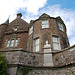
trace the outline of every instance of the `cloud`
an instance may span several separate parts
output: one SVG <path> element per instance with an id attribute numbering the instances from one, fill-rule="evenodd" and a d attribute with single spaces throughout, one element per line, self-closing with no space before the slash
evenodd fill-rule
<path id="1" fill-rule="evenodd" d="M 3 23 L 8 17 L 10 14 L 10 21 L 11 21 L 15 18 L 17 13 L 20 9 L 26 12 L 31 12 L 35 14 L 37 14 L 37 13 L 39 9 L 40 8 L 41 8 L 46 4 L 47 0 L 1 0 L 0 3 L 0 23 Z M 24 10 L 27 9 L 26 11 Z"/>

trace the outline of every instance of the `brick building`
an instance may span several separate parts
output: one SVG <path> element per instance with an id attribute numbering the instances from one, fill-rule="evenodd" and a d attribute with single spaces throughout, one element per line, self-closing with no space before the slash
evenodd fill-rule
<path id="1" fill-rule="evenodd" d="M 59 17 L 53 18 L 55 17 L 50 17 L 49 15 L 45 14 L 45 13 L 41 15 L 38 19 L 34 20 L 32 20 L 31 19 L 30 24 L 25 21 L 22 18 L 21 20 L 22 15 L 23 14 L 19 13 L 17 14 L 17 18 L 10 23 L 9 24 L 9 19 L 4 23 L 0 25 L 0 48 L 4 50 L 9 49 L 20 49 L 18 48 L 22 49 L 35 52 L 43 52 L 43 48 L 47 41 L 49 45 L 50 44 L 51 47 L 53 51 L 60 51 L 62 49 L 69 47 L 69 43 L 66 32 L 66 27 L 62 19 Z"/>
<path id="2" fill-rule="evenodd" d="M 55 17 L 50 17 L 50 16 L 44 13 L 39 18 L 35 20 L 31 20 L 30 23 L 28 23 L 22 19 L 21 20 L 22 15 L 23 14 L 19 13 L 17 14 L 17 18 L 10 23 L 9 24 L 9 19 L 4 23 L 0 25 L 0 52 L 4 55 L 6 59 L 6 63 L 8 64 L 7 74 L 6 75 L 38 75 L 75 75 L 75 45 L 74 45 L 70 47 L 69 44 L 68 38 L 66 32 L 66 27 L 62 19 L 59 17 L 53 18 Z"/>

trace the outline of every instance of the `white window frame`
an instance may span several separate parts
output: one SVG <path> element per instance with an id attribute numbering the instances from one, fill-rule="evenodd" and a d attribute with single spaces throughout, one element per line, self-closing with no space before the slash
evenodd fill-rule
<path id="1" fill-rule="evenodd" d="M 46 20 L 42 20 L 42 29 L 45 28 L 49 28 L 49 26 L 48 19 L 44 19 Z"/>
<path id="2" fill-rule="evenodd" d="M 63 25 L 59 22 L 58 23 L 59 28 L 61 31 L 65 31 L 63 29 Z"/>
<path id="3" fill-rule="evenodd" d="M 29 35 L 33 33 L 33 27 L 32 25 L 29 29 Z"/>
<path id="4" fill-rule="evenodd" d="M 60 44 L 59 37 L 57 36 L 52 36 L 53 44 L 53 49 L 56 50 L 60 50 L 61 48 L 60 49 Z"/>
<path id="5" fill-rule="evenodd" d="M 40 43 L 39 38 L 36 39 L 34 39 L 33 44 L 33 52 L 39 52 L 39 41 Z"/>

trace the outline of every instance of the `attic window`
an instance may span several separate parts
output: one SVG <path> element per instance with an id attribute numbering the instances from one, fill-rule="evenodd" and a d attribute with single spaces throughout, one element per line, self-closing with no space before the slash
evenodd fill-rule
<path id="1" fill-rule="evenodd" d="M 49 28 L 48 20 L 42 20 L 42 28 Z"/>

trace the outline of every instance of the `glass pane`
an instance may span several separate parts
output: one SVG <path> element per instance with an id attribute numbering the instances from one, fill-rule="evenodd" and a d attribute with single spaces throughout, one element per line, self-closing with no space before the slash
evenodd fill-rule
<path id="1" fill-rule="evenodd" d="M 34 42 L 33 51 L 35 52 L 39 51 L 39 39 L 35 39 Z"/>
<path id="2" fill-rule="evenodd" d="M 42 20 L 42 28 L 49 28 L 48 21 L 49 20 Z"/>
<path id="3" fill-rule="evenodd" d="M 29 34 L 33 33 L 33 25 L 29 30 Z"/>
<path id="4" fill-rule="evenodd" d="M 39 45 L 36 45 L 36 52 L 39 51 Z"/>
<path id="5" fill-rule="evenodd" d="M 48 22 L 48 20 L 42 20 L 42 24 L 47 24 Z"/>
<path id="6" fill-rule="evenodd" d="M 15 40 L 15 45 L 13 46 L 17 46 L 18 42 L 18 39 Z"/>
<path id="7" fill-rule="evenodd" d="M 58 42 L 58 37 L 53 37 L 53 42 Z"/>
<path id="8" fill-rule="evenodd" d="M 10 44 L 10 40 L 8 40 L 7 45 L 8 48 Z"/>
<path id="9" fill-rule="evenodd" d="M 63 27 L 61 23 L 58 23 L 59 27 L 59 29 L 63 31 Z"/>
<path id="10" fill-rule="evenodd" d="M 39 44 L 39 39 L 37 39 L 36 42 L 36 44 Z"/>
<path id="11" fill-rule="evenodd" d="M 59 44 L 55 43 L 53 45 L 55 50 L 59 50 Z"/>
<path id="12" fill-rule="evenodd" d="M 14 40 L 15 39 L 11 40 L 10 47 L 13 47 L 14 45 Z"/>

